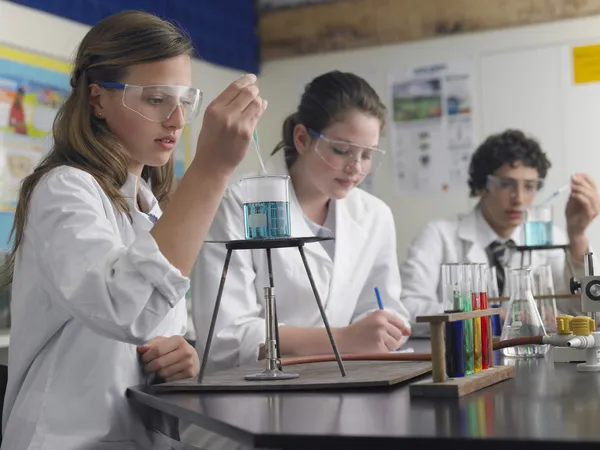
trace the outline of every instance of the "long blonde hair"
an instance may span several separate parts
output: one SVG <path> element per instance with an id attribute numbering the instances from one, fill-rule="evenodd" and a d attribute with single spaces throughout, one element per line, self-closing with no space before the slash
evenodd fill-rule
<path id="1" fill-rule="evenodd" d="M 192 56 L 194 49 L 189 38 L 175 26 L 151 14 L 139 11 L 124 11 L 104 19 L 96 24 L 85 36 L 78 48 L 70 81 L 71 93 L 59 110 L 53 124 L 53 146 L 48 154 L 22 182 L 13 225 L 10 236 L 15 240 L 4 270 L 8 272 L 8 282 L 12 281 L 12 275 L 17 251 L 23 239 L 31 196 L 38 182 L 50 171 L 59 166 L 67 165 L 86 171 L 94 177 L 118 210 L 130 216 L 130 210 L 120 191 L 127 178 L 129 157 L 119 140 L 108 129 L 105 122 L 94 117 L 89 104 L 89 85 L 95 82 L 118 82 L 125 76 L 128 66 L 167 59 L 185 54 Z M 161 167 L 144 167 L 142 177 L 149 182 L 158 201 L 164 204 L 170 194 L 174 173 L 174 165 L 172 157 L 167 164 Z"/>

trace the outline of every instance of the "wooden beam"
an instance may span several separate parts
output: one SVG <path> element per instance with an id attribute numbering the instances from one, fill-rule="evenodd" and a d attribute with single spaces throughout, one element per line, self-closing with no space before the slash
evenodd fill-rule
<path id="1" fill-rule="evenodd" d="M 600 0 L 348 0 L 331 3 L 309 5 L 281 10 L 262 12 L 259 23 L 262 59 L 267 60 L 338 50 L 420 40 L 448 35 L 496 29 L 582 17 L 600 14 Z"/>

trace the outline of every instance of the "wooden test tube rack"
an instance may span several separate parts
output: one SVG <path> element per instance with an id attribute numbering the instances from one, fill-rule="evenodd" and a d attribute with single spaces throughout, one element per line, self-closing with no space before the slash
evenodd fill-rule
<path id="1" fill-rule="evenodd" d="M 448 313 L 417 317 L 417 323 L 429 323 L 431 332 L 432 360 L 432 379 L 414 383 L 410 385 L 410 396 L 415 397 L 460 397 L 510 378 L 514 377 L 514 366 L 493 366 L 493 345 L 491 337 L 488 343 L 489 347 L 490 365 L 488 369 L 458 378 L 448 378 L 446 372 L 446 361 L 444 331 L 445 323 L 480 317 L 492 316 L 499 313 L 498 308 L 489 308 L 489 309 L 455 313 Z M 488 336 L 491 336 L 491 321 L 488 321 Z"/>

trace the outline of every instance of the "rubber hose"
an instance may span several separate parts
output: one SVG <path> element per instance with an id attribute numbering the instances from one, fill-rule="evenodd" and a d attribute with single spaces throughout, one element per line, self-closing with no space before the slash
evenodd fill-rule
<path id="1" fill-rule="evenodd" d="M 363 354 L 342 354 L 341 356 L 343 361 L 431 361 L 431 353 L 367 353 Z M 281 366 L 287 366 L 294 365 L 336 361 L 334 354 L 326 354 L 324 355 L 288 357 L 281 359 Z M 531 336 L 505 340 L 496 342 L 492 345 L 494 350 L 521 345 L 542 345 L 542 336 Z"/>

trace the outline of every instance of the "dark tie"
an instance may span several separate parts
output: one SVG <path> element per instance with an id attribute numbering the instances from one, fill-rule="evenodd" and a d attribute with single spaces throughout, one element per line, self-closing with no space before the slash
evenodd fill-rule
<path id="1" fill-rule="evenodd" d="M 498 286 L 498 292 L 500 296 L 502 296 L 505 283 L 505 267 L 508 263 L 511 251 L 515 246 L 514 240 L 509 240 L 504 243 L 497 241 L 492 242 L 486 249 L 486 253 L 490 264 L 490 266 L 496 267 Z"/>

